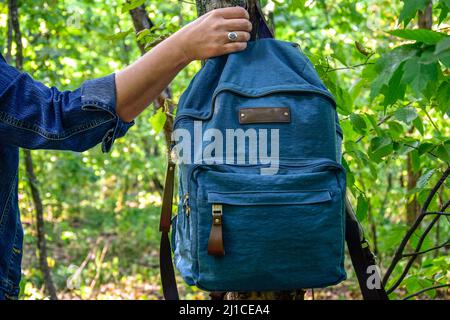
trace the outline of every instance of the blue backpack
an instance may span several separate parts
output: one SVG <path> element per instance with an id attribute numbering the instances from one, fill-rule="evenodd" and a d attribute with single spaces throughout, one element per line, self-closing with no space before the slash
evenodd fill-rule
<path id="1" fill-rule="evenodd" d="M 245 51 L 208 60 L 194 78 L 180 100 L 174 125 L 172 156 L 168 164 L 160 227 L 162 234 L 160 263 L 165 299 L 179 299 L 171 260 L 173 255 L 175 265 L 186 283 L 208 291 L 278 291 L 324 287 L 337 284 L 347 278 L 344 268 L 345 239 L 353 239 L 349 246 L 360 284 L 367 280 L 364 269 L 375 263 L 354 215 L 346 212 L 346 192 L 345 170 L 340 164 L 342 132 L 338 122 L 335 100 L 319 78 L 311 63 L 300 50 L 297 44 L 269 39 L 261 39 L 250 43 Z M 175 165 L 179 165 L 179 191 L 178 214 L 171 220 Z M 361 287 L 365 298 L 380 299 L 380 291 Z M 173 253 L 169 241 L 169 231 L 172 224 L 171 238 Z"/>

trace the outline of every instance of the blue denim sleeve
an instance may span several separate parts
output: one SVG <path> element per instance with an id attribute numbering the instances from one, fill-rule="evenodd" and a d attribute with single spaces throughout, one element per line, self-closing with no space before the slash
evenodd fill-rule
<path id="1" fill-rule="evenodd" d="M 61 92 L 54 87 L 50 88 L 32 79 L 28 74 L 20 72 L 6 63 L 0 55 L 0 144 L 6 144 L 31 149 L 53 149 L 79 151 L 85 151 L 101 142 L 103 152 L 109 152 L 116 138 L 123 136 L 134 123 L 125 123 L 118 116 L 115 109 L 116 105 L 116 91 L 114 74 L 98 79 L 86 81 L 78 90 Z"/>

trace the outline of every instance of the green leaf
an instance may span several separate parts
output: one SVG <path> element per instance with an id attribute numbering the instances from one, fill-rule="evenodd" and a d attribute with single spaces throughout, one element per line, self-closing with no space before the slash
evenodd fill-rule
<path id="1" fill-rule="evenodd" d="M 428 152 L 434 148 L 435 146 L 436 145 L 430 142 L 424 142 L 420 144 L 418 148 L 419 155 L 422 155 Z"/>
<path id="2" fill-rule="evenodd" d="M 350 188 L 354 185 L 355 181 L 354 175 L 353 174 L 347 162 L 343 156 L 342 158 L 342 164 L 345 169 L 346 173 L 347 186 Z"/>
<path id="3" fill-rule="evenodd" d="M 383 88 L 382 92 L 385 98 L 383 102 L 383 106 L 388 106 L 394 104 L 398 100 L 403 98 L 405 94 L 406 88 L 406 82 L 402 81 L 403 75 L 403 71 L 404 63 L 402 63 L 397 69 L 392 76 L 387 86 Z"/>
<path id="4" fill-rule="evenodd" d="M 387 123 L 389 128 L 389 133 L 391 137 L 392 138 L 396 139 L 400 137 L 403 133 L 404 132 L 403 127 L 399 122 L 394 121 L 390 121 Z"/>
<path id="5" fill-rule="evenodd" d="M 412 294 L 422 289 L 422 287 L 419 282 L 419 278 L 417 276 L 413 275 L 414 276 L 410 276 L 404 280 L 404 283 L 406 287 L 408 294 Z"/>
<path id="6" fill-rule="evenodd" d="M 407 124 L 409 124 L 415 119 L 419 116 L 418 115 L 415 109 L 416 108 L 408 107 L 403 107 L 405 108 L 400 108 L 395 111 L 394 114 L 395 118 Z"/>
<path id="7" fill-rule="evenodd" d="M 450 144 L 441 144 L 432 152 L 443 161 L 449 164 L 450 164 Z"/>
<path id="8" fill-rule="evenodd" d="M 438 55 L 446 51 L 450 51 L 450 36 L 447 36 L 440 40 L 436 45 L 434 53 L 437 55 Z"/>
<path id="9" fill-rule="evenodd" d="M 366 117 L 369 121 L 373 128 L 377 134 L 378 135 L 380 136 L 384 133 L 383 132 L 380 128 L 377 121 L 373 115 L 367 114 L 366 113 Z"/>
<path id="10" fill-rule="evenodd" d="M 441 10 L 439 16 L 438 20 L 440 25 L 445 19 L 450 11 L 450 5 L 449 0 L 441 0 L 438 5 L 437 8 Z M 445 3 L 446 2 L 448 3 Z"/>
<path id="11" fill-rule="evenodd" d="M 439 109 L 443 114 L 450 113 L 450 82 L 446 81 L 442 82 L 438 89 L 436 96 L 436 101 Z"/>
<path id="12" fill-rule="evenodd" d="M 125 13 L 138 7 L 145 3 L 145 0 L 130 0 L 132 1 L 123 4 L 122 9 L 122 13 Z"/>
<path id="13" fill-rule="evenodd" d="M 415 173 L 419 172 L 420 168 L 420 164 L 421 164 L 419 152 L 416 150 L 412 150 L 411 153 L 411 157 L 412 169 L 414 173 Z"/>
<path id="14" fill-rule="evenodd" d="M 436 44 L 444 38 L 448 37 L 446 34 L 426 29 L 400 29 L 396 30 L 387 31 L 387 33 L 400 38 L 408 40 L 413 40 L 427 44 L 431 45 Z"/>
<path id="15" fill-rule="evenodd" d="M 333 52 L 331 56 L 343 64 L 343 65 L 348 67 L 349 65 L 348 58 L 349 60 L 348 48 L 347 48 L 343 45 L 340 43 L 336 44 L 332 44 L 332 46 Z"/>
<path id="16" fill-rule="evenodd" d="M 432 169 L 430 170 L 429 170 L 425 173 L 417 180 L 416 189 L 418 190 L 422 190 L 427 184 L 432 176 L 436 171 L 436 169 Z"/>
<path id="17" fill-rule="evenodd" d="M 421 135 L 424 135 L 425 131 L 424 130 L 422 119 L 419 117 L 418 117 L 412 121 L 414 127 L 419 131 Z"/>
<path id="18" fill-rule="evenodd" d="M 360 194 L 358 197 L 357 202 L 356 215 L 359 221 L 362 221 L 366 219 L 368 212 L 368 202 L 366 198 L 363 194 Z"/>
<path id="19" fill-rule="evenodd" d="M 350 116 L 350 122 L 352 123 L 354 130 L 360 133 L 365 133 L 367 128 L 367 126 L 363 116 L 353 113 Z"/>
<path id="20" fill-rule="evenodd" d="M 428 4 L 428 0 L 403 0 L 404 4 L 399 17 L 399 22 L 403 22 L 405 26 L 416 16 L 417 11 L 424 9 L 427 4 Z"/>
<path id="21" fill-rule="evenodd" d="M 116 41 L 121 40 L 128 36 L 129 34 L 133 32 L 133 29 L 131 28 L 125 31 L 119 32 L 115 34 L 106 36 L 104 38 L 107 40 L 111 40 Z"/>
<path id="22" fill-rule="evenodd" d="M 382 55 L 377 61 L 373 69 L 371 67 L 370 69 L 372 73 L 375 72 L 379 75 L 372 81 L 370 99 L 373 100 L 381 91 L 384 87 L 388 85 L 391 79 L 396 72 L 398 68 L 402 68 L 402 63 L 407 60 L 413 57 L 417 54 L 417 48 L 413 45 L 403 45 L 392 50 L 387 53 Z"/>
<path id="23" fill-rule="evenodd" d="M 136 34 L 136 40 L 139 42 L 143 40 L 148 34 L 149 36 L 151 31 L 148 29 L 144 29 L 140 31 Z"/>
<path id="24" fill-rule="evenodd" d="M 377 162 L 381 162 L 382 158 L 392 153 L 393 151 L 393 143 L 391 139 L 387 137 L 374 137 L 371 141 L 369 149 L 369 156 L 373 161 Z"/>
<path id="25" fill-rule="evenodd" d="M 419 191 L 417 195 L 417 200 L 421 206 L 423 206 L 430 193 L 431 189 L 429 188 L 424 188 L 424 189 Z M 415 189 L 411 190 L 414 191 L 414 190 Z"/>
<path id="26" fill-rule="evenodd" d="M 427 86 L 431 81 L 437 81 L 439 72 L 439 66 L 437 62 L 431 63 L 432 64 L 421 63 L 420 58 L 416 57 L 410 59 L 405 63 L 404 68 L 404 73 L 401 82 L 409 84 L 413 91 L 413 92 L 418 93 L 422 92 Z"/>
<path id="27" fill-rule="evenodd" d="M 291 1 L 290 1 L 288 6 L 289 10 L 294 11 L 298 9 L 303 9 L 305 6 L 306 0 L 293 0 Z"/>
<path id="28" fill-rule="evenodd" d="M 149 120 L 152 127 L 155 132 L 155 134 L 158 134 L 163 128 L 167 118 L 166 114 L 163 112 L 162 108 L 161 108 L 156 111 L 156 112 Z"/>

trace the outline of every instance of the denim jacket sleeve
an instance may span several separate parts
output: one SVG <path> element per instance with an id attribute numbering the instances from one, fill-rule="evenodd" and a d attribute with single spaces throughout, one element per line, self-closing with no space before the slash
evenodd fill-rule
<path id="1" fill-rule="evenodd" d="M 62 92 L 53 87 L 49 88 L 39 82 L 35 81 L 26 73 L 22 73 L 7 64 L 0 54 L 0 144 L 13 145 L 29 149 L 54 149 L 78 151 L 84 151 L 102 142 L 102 152 L 109 152 L 116 138 L 123 136 L 134 123 L 124 123 L 118 116 L 115 110 L 116 105 L 115 74 L 98 79 L 86 81 L 78 90 Z"/>

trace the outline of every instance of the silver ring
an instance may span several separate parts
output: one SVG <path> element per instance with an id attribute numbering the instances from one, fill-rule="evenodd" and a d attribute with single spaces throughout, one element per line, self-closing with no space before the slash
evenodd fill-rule
<path id="1" fill-rule="evenodd" d="M 231 41 L 236 41 L 238 37 L 237 33 L 235 32 L 229 32 L 228 35 L 228 39 Z"/>

